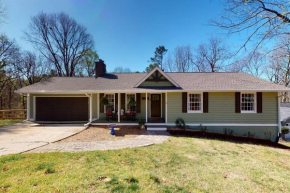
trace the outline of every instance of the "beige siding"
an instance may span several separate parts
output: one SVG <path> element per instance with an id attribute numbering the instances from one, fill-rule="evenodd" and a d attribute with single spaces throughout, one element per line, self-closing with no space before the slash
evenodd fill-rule
<path id="1" fill-rule="evenodd" d="M 98 104 L 99 106 L 98 101 L 99 94 L 93 94 L 93 103 L 92 101 L 93 107 L 93 119 L 97 118 L 98 116 Z"/>
<path id="2" fill-rule="evenodd" d="M 278 120 L 277 116 L 278 112 L 277 105 L 277 93 L 263 93 L 263 113 L 235 113 L 235 92 L 222 92 L 224 93 L 215 92 L 209 93 L 209 113 L 182 113 L 182 92 L 179 93 L 168 93 L 168 123 L 174 123 L 177 118 L 180 117 L 184 119 L 186 123 L 237 123 L 244 124 L 242 123 L 253 124 L 277 124 Z"/>

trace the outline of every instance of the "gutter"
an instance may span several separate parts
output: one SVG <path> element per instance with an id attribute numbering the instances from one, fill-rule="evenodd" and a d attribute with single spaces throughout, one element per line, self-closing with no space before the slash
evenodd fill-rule
<path id="1" fill-rule="evenodd" d="M 87 93 L 95 94 L 100 93 L 123 93 L 127 92 L 146 93 L 151 93 L 170 92 L 290 92 L 290 89 L 272 90 L 254 90 L 256 89 L 248 90 L 189 90 L 179 89 L 175 90 L 149 89 L 134 89 L 130 90 L 89 90 L 69 91 L 34 91 L 28 92 L 14 91 L 15 93 L 24 94 L 83 94 L 87 95 Z"/>

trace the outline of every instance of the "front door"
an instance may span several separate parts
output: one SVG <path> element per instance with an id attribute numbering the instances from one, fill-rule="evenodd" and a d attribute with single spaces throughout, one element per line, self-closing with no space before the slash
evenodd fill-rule
<path id="1" fill-rule="evenodd" d="M 161 94 L 151 94 L 151 117 L 161 117 Z"/>

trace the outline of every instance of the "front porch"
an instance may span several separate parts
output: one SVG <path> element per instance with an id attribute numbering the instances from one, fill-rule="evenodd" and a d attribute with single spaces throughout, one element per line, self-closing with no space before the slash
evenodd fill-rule
<path id="1" fill-rule="evenodd" d="M 114 124 L 123 125 L 137 125 L 141 122 L 152 124 L 165 124 L 167 115 L 167 93 L 133 93 L 102 93 L 92 94 L 91 97 L 90 109 L 92 109 L 92 115 L 90 118 L 90 123 L 93 125 L 105 125 Z M 137 105 L 132 109 L 128 104 L 130 97 L 135 99 Z M 104 97 L 108 99 L 109 108 L 101 103 L 101 99 Z"/>

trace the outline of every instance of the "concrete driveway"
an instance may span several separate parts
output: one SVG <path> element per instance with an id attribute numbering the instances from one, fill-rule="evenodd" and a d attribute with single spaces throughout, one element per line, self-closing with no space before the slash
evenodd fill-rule
<path id="1" fill-rule="evenodd" d="M 61 125 L 43 125 L 28 123 L 20 123 L 4 127 L 0 127 L 0 156 L 3 155 L 18 153 L 24 152 L 53 142 L 57 141 L 75 134 L 85 129 L 86 127 L 82 125 L 69 125 L 65 124 Z"/>

